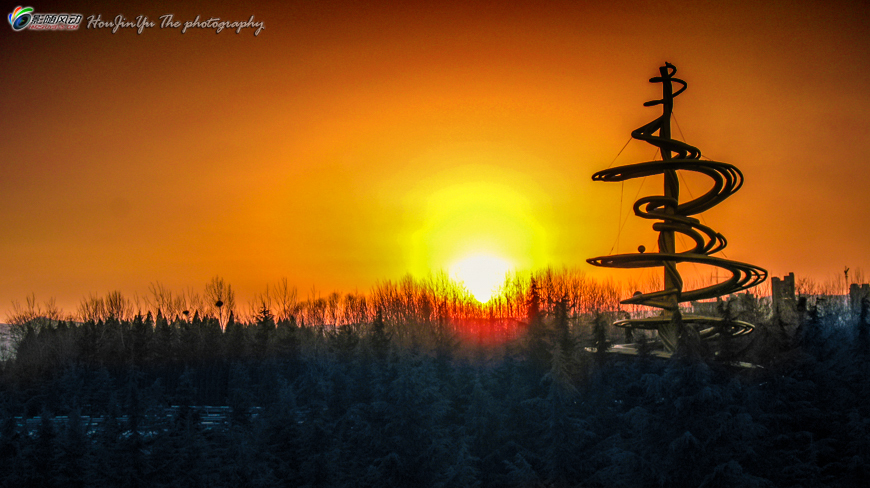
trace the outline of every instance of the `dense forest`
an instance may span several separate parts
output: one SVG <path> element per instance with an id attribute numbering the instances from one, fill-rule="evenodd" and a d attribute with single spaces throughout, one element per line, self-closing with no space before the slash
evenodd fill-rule
<path id="1" fill-rule="evenodd" d="M 870 456 L 870 339 L 866 304 L 860 314 L 837 304 L 799 304 L 787 313 L 767 308 L 763 300 L 746 300 L 743 307 L 719 306 L 722 315 L 755 322 L 759 328 L 747 338 L 702 343 L 686 332 L 675 355 L 666 361 L 646 354 L 628 356 L 606 352 L 624 336 L 608 325 L 614 314 L 607 284 L 569 286 L 570 278 L 534 276 L 498 308 L 471 304 L 460 292 L 452 297 L 418 284 L 385 284 L 370 295 L 324 300 L 320 316 L 310 312 L 312 301 L 290 304 L 267 293 L 260 297 L 249 317 L 238 319 L 228 303 L 229 289 L 215 279 L 210 285 L 223 291 L 212 308 L 161 308 L 133 312 L 122 296 L 89 297 L 76 318 L 17 315 L 14 349 L 0 364 L 0 486 L 448 486 L 453 487 L 618 486 L 866 486 Z M 217 420 L 206 422 L 204 406 L 225 407 Z M 643 344 L 652 338 L 634 335 Z"/>

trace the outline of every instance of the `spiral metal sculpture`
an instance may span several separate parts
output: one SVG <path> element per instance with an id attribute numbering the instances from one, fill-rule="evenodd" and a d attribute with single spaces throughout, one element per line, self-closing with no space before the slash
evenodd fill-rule
<path id="1" fill-rule="evenodd" d="M 634 213 L 641 218 L 660 221 L 653 224 L 653 230 L 658 231 L 658 253 L 621 254 L 591 258 L 586 261 L 595 266 L 618 268 L 664 267 L 664 290 L 635 295 L 620 303 L 650 306 L 664 309 L 660 316 L 641 319 L 628 319 L 615 322 L 620 327 L 657 330 L 667 353 L 674 352 L 681 331 L 672 319 L 679 310 L 679 303 L 718 297 L 754 287 L 766 279 L 768 271 L 753 265 L 711 256 L 725 248 L 728 243 L 724 237 L 692 216 L 712 208 L 739 190 L 743 182 L 743 174 L 731 164 L 700 159 L 701 153 L 698 148 L 671 138 L 670 121 L 673 108 L 673 99 L 687 88 L 686 82 L 674 77 L 677 68 L 666 62 L 658 76 L 650 79 L 650 83 L 662 83 L 663 99 L 646 102 L 643 106 L 663 105 L 663 112 L 660 117 L 632 132 L 632 137 L 646 142 L 660 149 L 662 159 L 606 169 L 593 174 L 593 181 L 619 182 L 634 178 L 664 174 L 664 194 L 640 198 L 633 204 Z M 719 336 L 737 336 L 751 333 L 754 325 L 740 321 L 726 321 L 721 318 L 690 315 L 682 315 L 682 325 L 695 327 L 703 339 Z M 719 267 L 731 272 L 732 276 L 723 282 L 690 291 L 683 291 L 683 281 L 677 269 L 677 263 L 697 263 Z M 679 199 L 680 186 L 677 170 L 700 172 L 713 180 L 713 187 L 700 197 L 681 203 Z M 675 246 L 675 234 L 682 234 L 694 241 L 694 247 L 678 253 Z M 680 84 L 675 93 L 673 83 Z"/>

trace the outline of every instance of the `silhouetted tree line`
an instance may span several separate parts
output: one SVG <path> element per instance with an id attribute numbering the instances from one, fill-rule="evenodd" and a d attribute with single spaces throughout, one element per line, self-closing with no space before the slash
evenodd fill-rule
<path id="1" fill-rule="evenodd" d="M 536 280 L 529 283 L 522 305 L 522 333 L 503 343 L 461 340 L 456 329 L 461 320 L 419 320 L 419 312 L 379 311 L 359 322 L 334 325 L 299 323 L 292 314 L 277 318 L 266 302 L 249 321 L 199 315 L 168 319 L 161 313 L 77 323 L 64 321 L 25 324 L 13 358 L 4 361 L 0 370 L 0 486 L 456 486 L 460 487 L 545 486 L 866 486 L 870 444 L 870 341 L 866 311 L 853 317 L 813 307 L 799 310 L 795 324 L 774 317 L 757 321 L 759 331 L 745 339 L 706 344 L 685 333 L 675 358 L 661 361 L 642 352 L 636 358 L 605 353 L 612 341 L 605 313 L 577 318 L 569 296 L 547 298 Z M 228 405 L 231 413 L 222 425 L 204 426 L 197 405 Z M 41 417 L 36 431 L 29 431 L 19 419 Z M 89 429 L 82 416 L 104 418 L 98 429 Z M 759 365 L 751 369 L 731 365 L 737 360 Z M 723 314 L 743 319 L 723 305 Z M 168 418 L 166 407 L 178 406 Z"/>
<path id="2" fill-rule="evenodd" d="M 116 290 L 101 296 L 92 294 L 82 299 L 75 313 L 65 314 L 52 298 L 40 305 L 32 293 L 23 303 L 14 300 L 7 321 L 13 325 L 67 322 L 131 320 L 137 315 L 160 314 L 172 321 L 179 317 L 188 321 L 195 313 L 202 317 L 217 317 L 223 326 L 231 313 L 245 322 L 254 322 L 262 309 L 269 309 L 276 321 L 292 320 L 300 325 L 337 327 L 342 325 L 372 322 L 379 312 L 387 322 L 423 324 L 481 320 L 511 322 L 525 319 L 527 298 L 534 282 L 542 311 L 552 314 L 558 301 L 566 300 L 570 316 L 575 316 L 602 310 L 617 310 L 619 298 L 640 289 L 647 291 L 659 286 L 654 279 L 642 285 L 632 281 L 622 286 L 611 280 L 596 280 L 577 269 L 566 268 L 559 270 L 547 269 L 529 273 L 508 273 L 491 300 L 484 304 L 477 301 L 465 287 L 442 272 L 423 278 L 408 276 L 396 281 L 388 280 L 378 283 L 367 293 L 331 293 L 324 297 L 314 294 L 303 301 L 284 278 L 253 297 L 246 307 L 237 306 L 234 289 L 220 277 L 214 277 L 200 294 L 191 289 L 176 293 L 159 283 L 151 283 L 147 295 L 128 297 Z M 638 313 L 642 307 L 631 306 L 629 312 Z"/>

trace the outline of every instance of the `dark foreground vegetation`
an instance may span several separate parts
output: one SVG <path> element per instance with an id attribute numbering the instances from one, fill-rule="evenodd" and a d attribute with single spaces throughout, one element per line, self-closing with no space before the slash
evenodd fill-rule
<path id="1" fill-rule="evenodd" d="M 792 322 L 754 310 L 760 329 L 748 339 L 704 346 L 687 338 L 674 358 L 668 360 L 607 354 L 606 315 L 577 312 L 564 300 L 544 302 L 533 284 L 516 335 L 503 342 L 459 338 L 458 322 L 377 311 L 363 322 L 334 325 L 298 323 L 292 314 L 277 319 L 266 305 L 246 324 L 210 316 L 166 319 L 161 313 L 75 322 L 36 320 L 18 325 L 21 336 L 14 355 L 0 365 L 0 486 L 42 486 L 393 486 L 412 487 L 657 486 L 716 487 L 867 486 L 870 455 L 870 343 L 865 317 L 837 309 L 812 308 L 794 313 Z M 230 407 L 217 423 L 203 423 L 203 405 Z M 742 368 L 729 365 L 732 360 L 748 361 L 761 367 Z M 88 423 L 99 416 L 98 428 Z"/>

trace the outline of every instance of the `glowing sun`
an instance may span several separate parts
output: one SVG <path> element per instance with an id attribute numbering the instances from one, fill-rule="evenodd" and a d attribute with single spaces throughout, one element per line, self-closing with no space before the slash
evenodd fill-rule
<path id="1" fill-rule="evenodd" d="M 512 267 L 510 263 L 499 257 L 486 254 L 476 254 L 465 258 L 452 265 L 450 269 L 450 274 L 463 283 L 476 299 L 483 303 L 488 302 L 499 286 L 504 283 L 506 274 L 511 271 Z"/>

